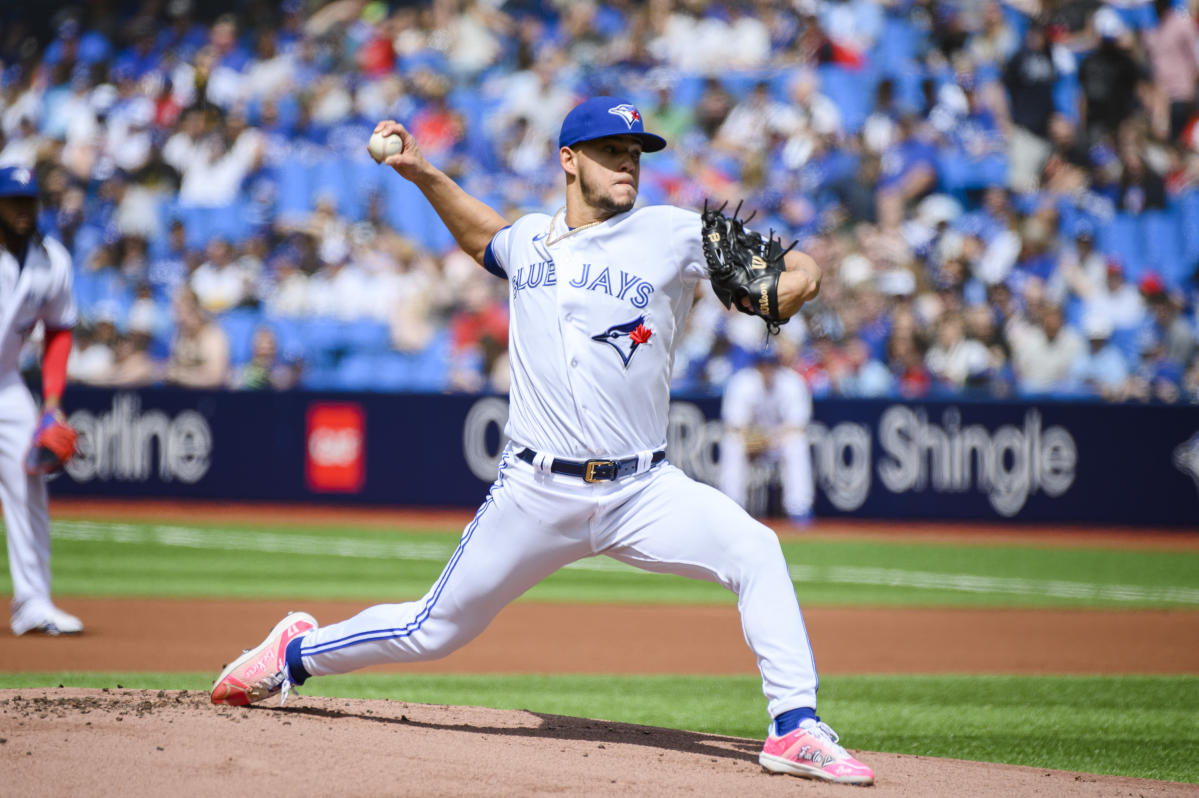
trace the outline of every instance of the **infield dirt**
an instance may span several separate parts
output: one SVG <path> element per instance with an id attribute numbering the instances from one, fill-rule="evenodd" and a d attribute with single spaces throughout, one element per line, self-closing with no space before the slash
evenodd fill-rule
<path id="1" fill-rule="evenodd" d="M 323 698 L 292 699 L 286 707 L 213 707 L 204 693 L 168 691 L 30 689 L 0 691 L 0 763 L 6 795 L 71 796 L 334 796 L 383 795 L 442 796 L 616 795 L 661 796 L 854 796 L 851 788 L 764 774 L 756 762 L 760 741 L 519 711 Z M 1052 796 L 1062 798 L 1195 796 L 1192 785 L 900 755 L 856 752 L 876 769 L 877 783 L 866 794 L 883 798 L 947 798 L 951 796 Z"/>
<path id="2" fill-rule="evenodd" d="M 813 608 L 803 611 L 821 672 L 825 675 L 875 673 L 1007 673 L 1046 674 L 1199 673 L 1199 612 L 975 609 Z M 460 673 L 605 673 L 756 674 L 755 660 L 744 641 L 734 606 L 561 605 L 518 602 L 504 609 L 480 637 L 443 660 L 371 669 L 376 671 Z M 359 602 L 312 602 L 156 599 L 75 599 L 58 602 L 85 621 L 88 632 L 75 638 L 17 637 L 0 633 L 0 672 L 39 671 L 212 671 L 214 676 L 240 649 L 255 646 L 280 617 L 293 610 L 310 611 L 323 625 L 347 618 L 367 606 Z"/>

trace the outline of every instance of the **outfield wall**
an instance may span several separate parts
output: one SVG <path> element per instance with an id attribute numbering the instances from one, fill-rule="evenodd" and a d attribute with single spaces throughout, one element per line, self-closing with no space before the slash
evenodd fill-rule
<path id="1" fill-rule="evenodd" d="M 204 392 L 163 389 L 132 391 L 72 388 L 68 398 L 71 422 L 80 432 L 79 455 L 50 489 L 54 495 L 141 497 L 452 507 L 477 507 L 494 475 L 507 413 L 506 398 L 457 395 Z M 810 436 L 818 485 L 816 515 L 874 518 L 993 520 L 1149 525 L 1199 526 L 1199 407 L 1051 402 L 909 402 L 827 399 L 817 401 Z M 677 397 L 672 408 L 668 435 L 669 459 L 700 480 L 715 482 L 719 440 L 718 399 Z"/>

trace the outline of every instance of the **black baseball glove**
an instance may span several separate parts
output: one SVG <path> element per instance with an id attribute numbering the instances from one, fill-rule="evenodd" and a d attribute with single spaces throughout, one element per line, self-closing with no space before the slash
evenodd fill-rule
<path id="1" fill-rule="evenodd" d="M 770 333 L 778 333 L 780 325 L 789 320 L 780 317 L 778 303 L 778 285 L 780 277 L 785 270 L 784 255 L 795 246 L 795 241 L 785 249 L 771 231 L 767 239 L 745 227 L 752 215 L 743 220 L 737 218 L 741 203 L 730 217 L 723 214 L 725 203 L 718 208 L 709 208 L 706 201 L 701 218 L 702 241 L 709 278 L 716 295 L 726 308 L 735 306 L 739 311 L 764 319 Z"/>

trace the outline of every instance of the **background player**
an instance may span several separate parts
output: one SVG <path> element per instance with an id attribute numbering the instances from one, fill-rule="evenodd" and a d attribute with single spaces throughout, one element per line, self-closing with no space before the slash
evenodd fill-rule
<path id="1" fill-rule="evenodd" d="M 72 296 L 72 269 L 69 254 L 58 241 L 40 236 L 36 231 L 37 185 L 32 171 L 21 167 L 0 168 L 0 501 L 3 505 L 9 564 L 13 585 L 10 626 L 15 636 L 35 631 L 52 635 L 81 633 L 83 626 L 79 619 L 53 605 L 50 593 L 50 523 L 44 473 L 60 468 L 74 450 L 74 434 L 64 423 L 59 407 L 77 314 Z M 42 361 L 42 408 L 40 413 L 18 370 L 20 350 L 39 321 L 44 325 L 44 351 Z"/>
<path id="2" fill-rule="evenodd" d="M 511 385 L 506 447 L 496 481 L 435 585 L 419 601 L 374 606 L 345 621 L 321 629 L 307 613 L 285 617 L 260 645 L 228 665 L 213 686 L 214 703 L 247 704 L 287 690 L 311 676 L 349 672 L 370 665 L 441 658 L 476 637 L 503 607 L 556 570 L 580 558 L 603 554 L 640 568 L 718 582 L 737 594 L 744 636 L 757 658 L 773 722 L 759 761 L 770 770 L 846 783 L 872 784 L 874 773 L 837 744 L 837 735 L 815 715 L 818 682 L 806 630 L 777 537 L 716 489 L 692 480 L 664 459 L 673 341 L 692 303 L 696 284 L 707 279 L 699 213 L 668 206 L 635 209 L 641 152 L 664 149 L 664 139 L 646 132 L 637 108 L 616 98 L 597 96 L 572 109 L 561 126 L 558 157 L 565 177 L 566 205 L 554 214 L 529 213 L 511 224 L 426 161 L 409 131 L 396 122 L 380 122 L 375 131 L 402 137 L 404 148 L 385 161 L 423 192 L 464 251 L 509 284 Z M 791 251 L 772 291 L 780 317 L 788 317 L 819 292 L 820 271 L 809 256 Z"/>
<path id="3" fill-rule="evenodd" d="M 758 354 L 755 364 L 738 370 L 728 381 L 722 400 L 721 412 L 724 429 L 720 450 L 720 482 L 722 491 L 743 507 L 747 507 L 751 457 L 779 464 L 783 510 L 794 523 L 804 525 L 810 523 L 814 496 L 811 456 L 806 430 L 812 414 L 812 398 L 803 377 L 791 369 L 782 367 L 777 352 L 772 349 Z"/>

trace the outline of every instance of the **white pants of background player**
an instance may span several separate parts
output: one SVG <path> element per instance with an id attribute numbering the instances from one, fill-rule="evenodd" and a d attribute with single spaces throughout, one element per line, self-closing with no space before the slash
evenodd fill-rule
<path id="1" fill-rule="evenodd" d="M 13 585 L 12 614 L 20 613 L 35 617 L 46 617 L 51 609 L 50 586 L 50 522 L 46 487 L 42 476 L 30 476 L 25 472 L 23 463 L 38 421 L 38 407 L 19 375 L 13 372 L 0 378 L 0 497 L 6 529 L 8 559 Z"/>
<path id="2" fill-rule="evenodd" d="M 785 433 L 757 456 L 778 463 L 783 511 L 790 517 L 803 517 L 811 512 L 814 499 L 814 488 L 810 447 L 806 435 L 797 429 Z M 733 431 L 722 435 L 719 461 L 721 490 L 744 508 L 748 499 L 750 461 L 742 435 Z"/>
<path id="3" fill-rule="evenodd" d="M 775 533 L 753 519 L 715 488 L 693 481 L 668 462 L 617 481 L 588 484 L 575 477 L 546 473 L 514 457 L 511 447 L 504 455 L 499 476 L 435 585 L 418 601 L 374 606 L 348 620 L 319 629 L 303 638 L 300 651 L 304 668 L 313 676 L 343 673 L 372 665 L 436 659 L 448 655 L 481 633 L 502 608 L 559 568 L 582 558 L 602 554 L 643 569 L 717 582 L 736 593 L 744 635 L 757 660 L 771 717 L 790 709 L 816 706 L 817 677 L 807 633 L 784 557 Z M 629 654 L 635 668 L 636 651 Z"/>

